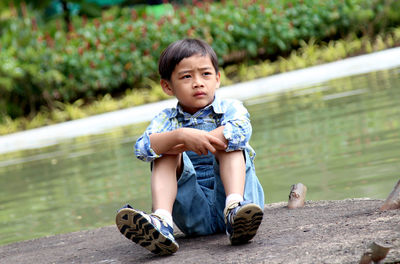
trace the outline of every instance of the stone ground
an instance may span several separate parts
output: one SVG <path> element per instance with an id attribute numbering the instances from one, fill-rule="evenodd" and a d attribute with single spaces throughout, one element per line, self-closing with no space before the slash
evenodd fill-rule
<path id="1" fill-rule="evenodd" d="M 379 211 L 379 207 L 383 204 L 383 200 L 359 199 L 348 199 L 340 201 L 310 201 L 302 208 L 288 210 L 286 202 L 270 204 L 265 207 L 264 219 L 256 236 L 251 243 L 239 246 L 230 246 L 226 235 L 222 234 L 193 238 L 188 238 L 179 233 L 176 237 L 181 249 L 173 255 L 165 257 L 156 256 L 122 236 L 114 225 L 97 229 L 47 237 L 0 246 L 0 263 L 7 263 L 166 263 L 343 263 L 358 263 L 362 255 L 373 241 L 391 244 L 392 248 L 383 262 L 388 263 L 400 263 L 400 210 Z"/>

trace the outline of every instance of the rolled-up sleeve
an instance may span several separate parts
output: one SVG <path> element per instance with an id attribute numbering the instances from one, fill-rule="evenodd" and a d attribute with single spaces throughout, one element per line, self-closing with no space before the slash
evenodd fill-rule
<path id="1" fill-rule="evenodd" d="M 252 129 L 250 121 L 250 116 L 247 110 L 240 101 L 234 100 L 227 107 L 223 116 L 221 120 L 221 125 L 225 126 L 223 132 L 224 136 L 228 142 L 228 146 L 226 150 L 227 151 L 241 150 L 245 149 L 250 139 L 252 133 Z"/>
<path id="2" fill-rule="evenodd" d="M 150 162 L 162 156 L 158 154 L 151 148 L 150 135 L 154 133 L 157 133 L 171 130 L 171 124 L 169 121 L 168 110 L 164 110 L 164 111 L 157 115 L 151 122 L 145 131 L 137 140 L 134 149 L 136 157 L 141 160 L 145 161 Z"/>
<path id="3" fill-rule="evenodd" d="M 137 139 L 135 146 L 135 154 L 138 159 L 149 162 L 154 160 L 158 158 L 162 156 L 154 152 L 155 151 L 151 148 L 150 139 L 149 137 L 151 133 L 150 131 L 145 131 L 143 135 Z"/>

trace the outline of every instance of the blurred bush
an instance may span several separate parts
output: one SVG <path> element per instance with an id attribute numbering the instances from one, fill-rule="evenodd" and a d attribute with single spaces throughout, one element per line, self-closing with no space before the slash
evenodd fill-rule
<path id="1" fill-rule="evenodd" d="M 76 16 L 72 17 L 71 24 L 64 26 L 64 20 L 58 19 L 44 22 L 39 13 L 22 5 L 18 8 L 10 7 L 0 15 L 0 123 L 2 117 L 34 116 L 36 112 L 42 108 L 53 110 L 57 108 L 57 102 L 70 103 L 82 97 L 84 103 L 90 102 L 97 97 L 108 93 L 114 95 L 121 94 L 127 89 L 148 87 L 149 81 L 158 79 L 157 64 L 159 55 L 168 44 L 176 40 L 187 37 L 194 37 L 203 39 L 210 43 L 219 56 L 221 66 L 250 60 L 267 59 L 273 60 L 279 56 L 289 55 L 291 51 L 300 47 L 300 43 L 312 39 L 317 42 L 325 40 L 341 38 L 351 34 L 372 36 L 400 24 L 400 1 L 392 0 L 302 0 L 298 1 L 278 0 L 265 1 L 253 0 L 223 0 L 213 3 L 208 1 L 200 2 L 194 0 L 192 6 L 163 5 L 163 16 L 146 7 L 138 8 L 112 8 L 103 12 L 102 16 L 94 19 Z"/>

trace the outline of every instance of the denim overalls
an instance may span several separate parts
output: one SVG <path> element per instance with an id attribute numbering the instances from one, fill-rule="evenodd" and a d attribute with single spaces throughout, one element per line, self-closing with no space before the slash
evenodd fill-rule
<path id="1" fill-rule="evenodd" d="M 221 232 L 225 232 L 225 225 L 223 212 L 225 207 L 225 202 L 226 196 L 219 172 L 219 165 L 214 156 L 209 151 L 208 155 L 198 155 L 190 150 L 182 154 L 183 169 L 178 181 L 178 193 L 173 208 L 173 219 L 178 228 L 187 235 L 206 235 Z M 243 151 L 246 162 L 246 176 L 244 194 L 244 200 L 254 202 L 264 209 L 264 195 L 262 187 L 255 173 L 254 165 L 248 154 L 247 149 Z M 190 127 L 208 131 L 216 129 L 219 122 L 218 117 L 197 119 L 186 116 L 178 116 L 178 121 L 184 127 Z"/>

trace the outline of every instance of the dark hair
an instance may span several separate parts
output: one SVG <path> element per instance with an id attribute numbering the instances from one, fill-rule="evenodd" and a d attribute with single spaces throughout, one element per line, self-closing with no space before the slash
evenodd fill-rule
<path id="1" fill-rule="evenodd" d="M 212 47 L 202 40 L 196 39 L 183 39 L 178 41 L 174 42 L 167 47 L 162 53 L 159 60 L 159 72 L 161 79 L 170 80 L 172 73 L 179 62 L 185 58 L 191 57 L 196 54 L 203 56 L 209 55 L 212 63 L 217 74 L 218 72 L 218 61 L 217 56 Z"/>

